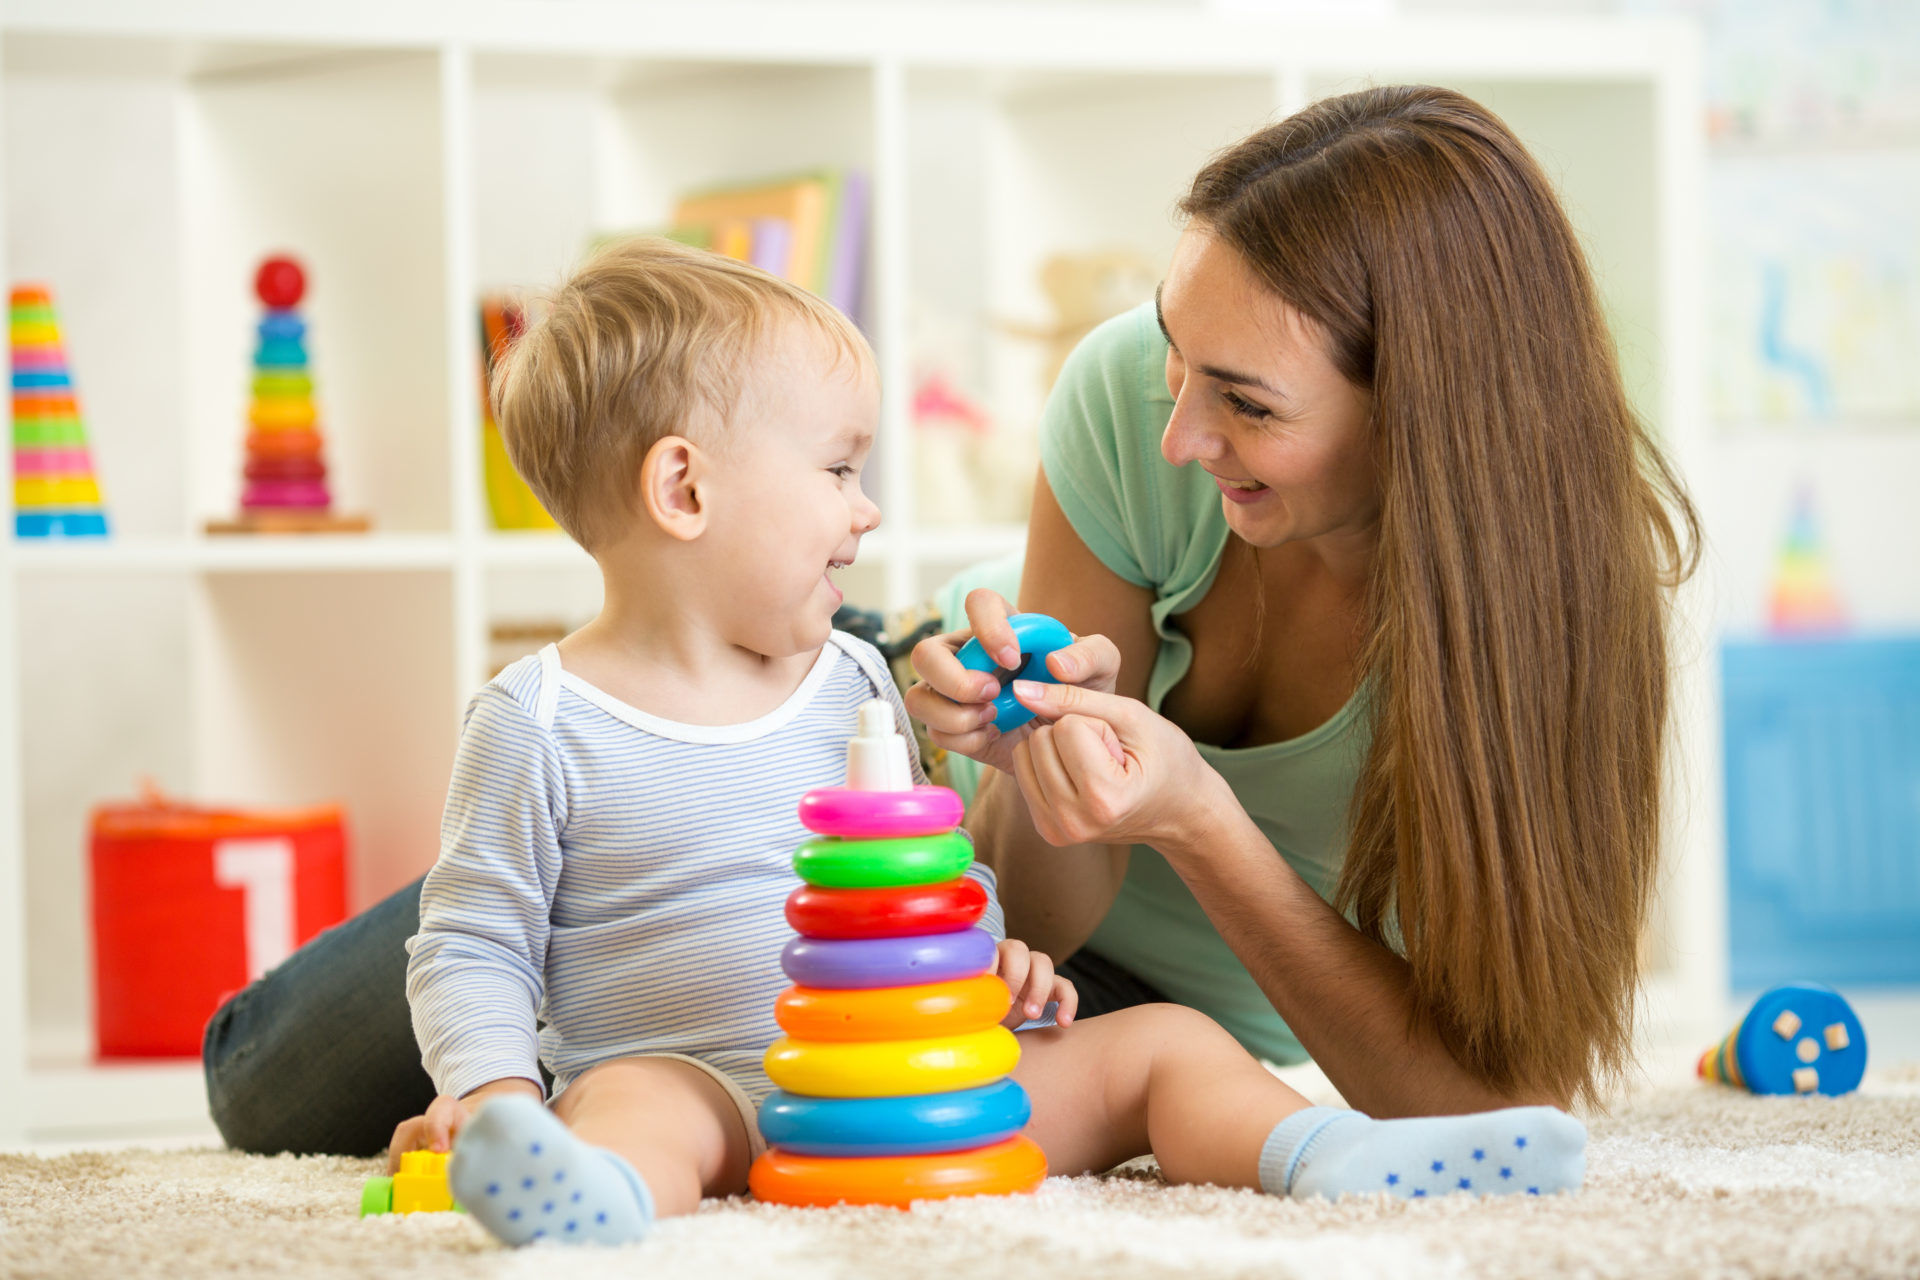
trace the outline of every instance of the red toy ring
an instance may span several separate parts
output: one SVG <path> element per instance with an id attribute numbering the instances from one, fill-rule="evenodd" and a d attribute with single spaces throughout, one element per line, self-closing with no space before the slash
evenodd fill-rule
<path id="1" fill-rule="evenodd" d="M 804 884 L 788 897 L 785 910 L 787 921 L 797 933 L 816 939 L 848 939 L 901 936 L 946 932 L 967 928 L 980 920 L 988 905 L 988 896 L 982 884 L 968 876 L 933 884 L 883 888 L 823 888 Z"/>

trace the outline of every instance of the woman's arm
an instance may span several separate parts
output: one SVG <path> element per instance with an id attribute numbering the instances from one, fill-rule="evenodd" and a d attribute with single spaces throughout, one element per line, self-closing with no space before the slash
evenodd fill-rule
<path id="1" fill-rule="evenodd" d="M 1457 1062 L 1414 1001 L 1407 962 L 1361 934 L 1314 892 L 1282 858 L 1237 801 L 1224 780 L 1201 759 L 1183 730 L 1137 701 L 1088 689 L 1020 683 L 1021 702 L 1055 722 L 1034 732 L 1016 751 L 1016 772 L 1036 827 L 1064 843 L 1098 840 L 1148 844 L 1166 857 L 1277 1011 L 1351 1105 L 1377 1117 L 1474 1111 L 1535 1101 L 1565 1106 L 1567 1099 L 1501 1096 Z"/>
<path id="2" fill-rule="evenodd" d="M 1360 933 L 1304 882 L 1236 803 L 1215 806 L 1185 839 L 1156 844 L 1297 1038 L 1353 1107 L 1377 1117 L 1472 1112 L 1530 1103 L 1566 1106 L 1567 1098 L 1513 1098 L 1496 1093 L 1458 1063 L 1416 1005 L 1408 962 Z"/>
<path id="3" fill-rule="evenodd" d="M 1009 936 L 1063 960 L 1083 944 L 1109 910 L 1126 871 L 1129 845 L 1092 842 L 1053 847 L 1036 829 L 1017 785 L 1003 771 L 1011 768 L 1011 747 L 1030 731 L 1022 729 L 1003 739 L 991 726 L 981 727 L 983 678 L 960 668 L 953 654 L 958 642 L 975 633 L 991 653 L 1012 642 L 1004 600 L 982 590 L 968 599 L 972 632 L 927 640 L 914 652 L 914 666 L 924 682 L 907 693 L 908 710 L 928 725 L 935 744 L 987 763 L 967 821 L 982 860 L 995 869 Z M 1042 473 L 1036 481 L 1020 595 L 1020 609 L 1052 615 L 1077 635 L 1096 638 L 1055 654 L 1048 666 L 1061 680 L 1142 697 L 1159 643 L 1150 620 L 1153 592 L 1125 581 L 1105 566 L 1074 532 Z"/>

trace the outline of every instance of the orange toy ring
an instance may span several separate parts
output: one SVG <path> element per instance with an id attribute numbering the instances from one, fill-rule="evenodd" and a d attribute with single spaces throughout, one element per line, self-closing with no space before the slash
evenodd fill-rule
<path id="1" fill-rule="evenodd" d="M 310 456 L 319 454 L 323 446 L 323 438 L 320 432 L 307 430 L 254 430 L 245 436 L 245 448 L 249 454 L 281 456 Z"/>
<path id="2" fill-rule="evenodd" d="M 1001 1022 L 1011 1006 L 1011 992 L 1000 978 L 989 974 L 953 981 L 901 987 L 858 989 L 828 989 L 794 986 L 779 995 L 774 1014 L 780 1027 L 795 1039 L 817 1041 L 882 1041 L 946 1036 L 980 1030 Z"/>
<path id="3" fill-rule="evenodd" d="M 1047 1175 L 1046 1155 L 1028 1138 L 1018 1135 L 998 1143 L 968 1151 L 918 1156 L 830 1158 L 797 1155 L 775 1148 L 765 1153 L 751 1166 L 749 1186 L 759 1200 L 794 1206 L 827 1207 L 842 1203 L 907 1208 L 915 1201 L 973 1195 L 1019 1194 L 1034 1191 Z"/>

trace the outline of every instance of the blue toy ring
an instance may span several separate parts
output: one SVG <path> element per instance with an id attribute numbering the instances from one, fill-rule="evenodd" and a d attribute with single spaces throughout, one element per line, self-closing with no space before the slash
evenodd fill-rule
<path id="1" fill-rule="evenodd" d="M 968 669 L 993 674 L 1000 683 L 1000 692 L 993 702 L 996 712 L 995 727 L 1002 733 L 1010 732 L 1031 720 L 1035 714 L 1020 703 L 1011 690 L 1012 681 L 1019 680 L 1059 683 L 1046 667 L 1046 657 L 1072 644 L 1074 637 L 1063 624 L 1043 613 L 1012 614 L 1007 619 L 1020 650 L 1019 665 L 1010 671 L 1001 667 L 986 651 L 977 638 L 968 641 L 958 653 L 959 662 Z"/>
<path id="2" fill-rule="evenodd" d="M 1031 1117 L 1031 1104 L 1024 1089 L 1009 1078 L 967 1090 L 891 1097 L 820 1098 L 775 1091 L 759 1108 L 759 1129 L 769 1144 L 797 1154 L 827 1157 L 873 1157 L 933 1154 L 971 1149 L 1007 1139 L 1020 1131 Z"/>

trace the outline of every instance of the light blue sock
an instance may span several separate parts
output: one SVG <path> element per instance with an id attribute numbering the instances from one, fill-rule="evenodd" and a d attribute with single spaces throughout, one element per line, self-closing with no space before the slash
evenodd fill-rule
<path id="1" fill-rule="evenodd" d="M 449 1180 L 457 1202 L 501 1241 L 518 1246 L 537 1240 L 615 1244 L 641 1239 L 655 1218 L 651 1193 L 632 1166 L 617 1154 L 579 1140 L 542 1104 L 531 1097 L 509 1096 L 490 1100 L 459 1132 L 449 1166 Z"/>
<path id="2" fill-rule="evenodd" d="M 1586 1130 L 1580 1122 L 1556 1108 L 1536 1106 L 1457 1116 L 1375 1120 L 1355 1111 L 1313 1106 L 1286 1117 L 1271 1133 L 1261 1151 L 1259 1173 L 1263 1190 L 1300 1199 L 1381 1192 L 1407 1199 L 1448 1195 L 1548 1194 L 1579 1189 L 1584 1175 Z"/>

